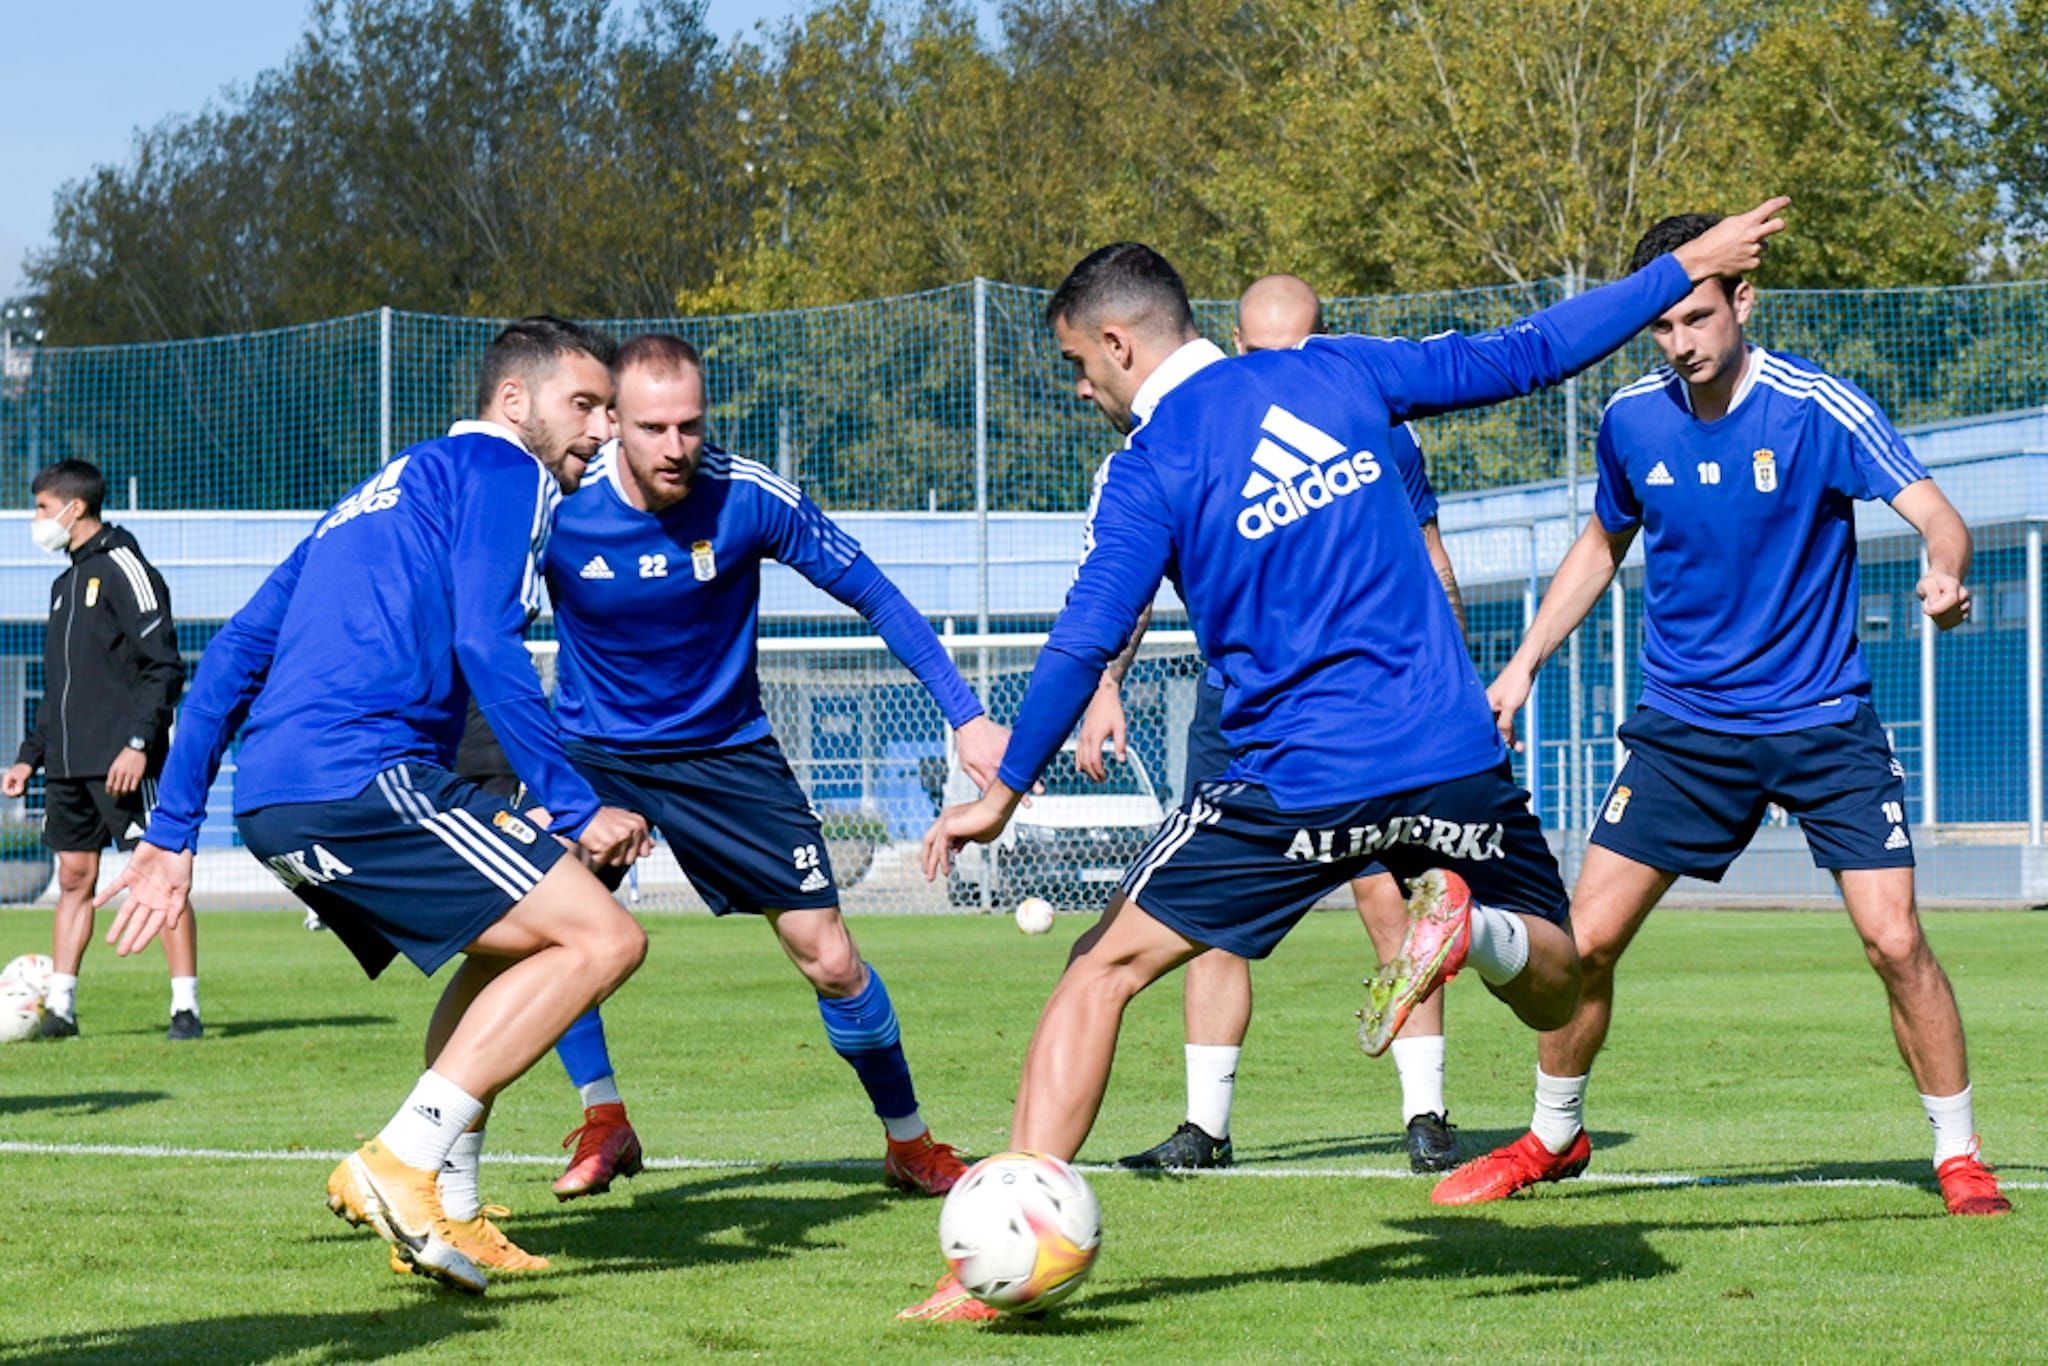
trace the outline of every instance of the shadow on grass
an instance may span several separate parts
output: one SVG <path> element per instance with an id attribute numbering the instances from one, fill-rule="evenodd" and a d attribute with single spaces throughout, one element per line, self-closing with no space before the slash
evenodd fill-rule
<path id="1" fill-rule="evenodd" d="M 1682 1268 L 1650 1242 L 1653 1235 L 1820 1227 L 1868 1222 L 1893 1223 L 1895 1216 L 1872 1214 L 1792 1219 L 1629 1221 L 1541 1225 L 1508 1224 L 1484 1216 L 1434 1216 L 1388 1221 L 1381 1226 L 1388 1238 L 1312 1262 L 1192 1276 L 1147 1278 L 1088 1294 L 1040 1326 L 1023 1320 L 1012 1331 L 1039 1331 L 1064 1318 L 1063 1333 L 1121 1327 L 1117 1317 L 1096 1318 L 1096 1311 L 1264 1284 L 1316 1284 L 1347 1287 L 1406 1280 L 1442 1280 L 1447 1296 L 1466 1299 L 1518 1297 L 1585 1289 L 1611 1282 L 1644 1281 L 1669 1276 Z"/>
<path id="2" fill-rule="evenodd" d="M 34 1111 L 71 1111 L 81 1116 L 94 1115 L 170 1099 L 170 1093 L 158 1091 L 92 1091 L 67 1094 L 0 1096 L 0 1114 L 19 1114 Z"/>
<path id="3" fill-rule="evenodd" d="M 517 1242 L 535 1252 L 574 1260 L 565 1269 L 607 1274 L 695 1265 L 739 1264 L 779 1261 L 809 1251 L 841 1249 L 847 1245 L 824 1231 L 905 1199 L 883 1188 L 873 1172 L 783 1168 L 746 1171 L 639 1193 L 620 1183 L 609 1197 L 561 1206 L 555 1211 L 521 1218 L 512 1232 Z M 791 1190 L 795 1186 L 844 1190 Z M 629 1204 L 618 1201 L 620 1192 L 629 1194 Z"/>
<path id="4" fill-rule="evenodd" d="M 396 1023 L 395 1018 L 387 1015 L 365 1014 L 336 1015 L 208 1022 L 206 1026 L 206 1039 L 229 1039 L 282 1031 L 388 1025 Z M 115 1032 L 122 1036 L 164 1035 L 161 1025 Z"/>
<path id="5" fill-rule="evenodd" d="M 421 1296 L 397 1307 L 359 1312 L 232 1315 L 71 1334 L 0 1345 L 0 1361 L 61 1360 L 72 1366 L 131 1366 L 140 1360 L 199 1360 L 262 1363 L 317 1353 L 318 1360 L 336 1362 L 376 1360 L 402 1352 L 451 1346 L 459 1339 L 499 1327 L 496 1306 L 422 1287 Z M 527 1295 L 517 1302 L 525 1304 L 552 1297 Z M 472 1343 L 479 1356 L 487 1351 L 482 1339 Z"/>
<path id="6" fill-rule="evenodd" d="M 1382 1135 L 1350 1135 L 1305 1139 L 1240 1149 L 1240 1154 L 1254 1162 L 1312 1162 L 1364 1157 L 1392 1157 L 1405 1166 L 1407 1154 L 1404 1133 L 1390 1133 Z M 1521 1138 L 1526 1130 L 1500 1131 L 1456 1127 L 1461 1161 L 1470 1159 Z M 1631 1132 L 1602 1130 L 1595 1137 L 1601 1151 L 1622 1147 L 1633 1139 Z"/>

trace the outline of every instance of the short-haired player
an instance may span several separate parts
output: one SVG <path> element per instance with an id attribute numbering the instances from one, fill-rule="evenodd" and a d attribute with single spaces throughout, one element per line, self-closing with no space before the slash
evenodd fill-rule
<path id="1" fill-rule="evenodd" d="M 1414 510 L 1383 464 L 1394 424 L 1434 413 L 1494 403 L 1561 380 L 1617 348 L 1701 280 L 1753 266 L 1784 201 L 1771 201 L 1623 280 L 1476 338 L 1449 333 L 1419 342 L 1367 337 L 1325 338 L 1200 369 L 1145 411 L 1148 379 L 1197 338 L 1179 277 L 1149 248 L 1119 243 L 1088 256 L 1054 295 L 1047 313 L 1081 396 L 1133 436 L 1098 483 L 1082 566 L 1037 664 L 996 783 L 980 800 L 948 808 L 926 837 L 925 871 L 935 877 L 964 842 L 993 840 L 1068 734 L 1164 577 L 1171 574 L 1201 647 L 1225 678 L 1223 729 L 1232 765 L 1168 822 L 1126 873 L 1119 902 L 1081 941 L 1040 1017 L 1025 1059 L 1008 1146 L 1071 1159 L 1089 1133 L 1103 1097 L 1123 1011 L 1138 991 L 1209 946 L 1263 958 L 1322 895 L 1374 867 L 1413 881 L 1407 937 L 1368 997 L 1368 1028 L 1397 1028 L 1415 1002 L 1467 964 L 1533 1029 L 1555 1028 L 1577 1005 L 1579 971 L 1558 867 L 1518 785 L 1453 616 L 1414 528 Z M 966 1320 L 990 1315 L 950 1275 L 904 1317 Z"/>
<path id="2" fill-rule="evenodd" d="M 1187 1106 L 1184 1122 L 1158 1146 L 1120 1159 L 1120 1165 L 1142 1169 L 1194 1169 L 1229 1166 L 1233 1159 L 1231 1124 L 1235 1085 L 1253 1002 L 1250 964 L 1240 956 L 1214 947 L 1188 962 L 1183 988 Z M 1439 989 L 1420 1001 L 1390 1043 L 1401 1090 L 1404 1136 L 1412 1171 L 1447 1171 L 1456 1164 L 1458 1152 L 1444 1097 L 1443 993 Z M 1306 338 L 1327 332 L 1321 300 L 1309 283 L 1291 274 L 1272 274 L 1254 281 L 1239 298 L 1233 340 L 1238 355 L 1298 347 Z M 1389 455 L 1409 495 L 1432 566 L 1464 631 L 1465 622 L 1457 582 L 1438 525 L 1438 504 L 1419 445 L 1407 423 L 1394 428 Z M 1130 645 L 1110 663 L 1083 719 L 1078 745 L 1081 768 L 1100 778 L 1105 742 L 1121 760 L 1127 735 L 1120 689 L 1151 619 L 1148 608 Z M 1200 784 L 1220 777 L 1232 757 L 1221 736 L 1223 682 L 1217 670 L 1205 667 L 1188 731 L 1182 801 L 1191 801 Z M 1353 880 L 1351 890 L 1359 912 L 1384 961 L 1395 957 L 1407 922 L 1403 894 L 1394 877 L 1379 873 Z"/>
<path id="3" fill-rule="evenodd" d="M 952 733 L 960 766 L 981 785 L 993 781 L 1008 733 L 990 720 L 927 622 L 851 538 L 795 486 L 768 468 L 708 443 L 705 368 L 695 349 L 678 337 L 654 333 L 625 341 L 615 360 L 617 441 L 598 457 L 585 490 L 562 505 L 546 564 L 559 638 L 556 708 L 573 762 L 604 798 L 643 813 L 665 836 L 687 876 L 716 913 L 758 913 L 813 991 L 828 1040 L 858 1076 L 885 1131 L 884 1178 L 901 1190 L 942 1195 L 965 1169 L 955 1149 L 935 1141 L 921 1114 L 895 1011 L 881 974 L 864 959 L 845 923 L 821 823 L 770 730 L 757 675 L 756 631 L 763 561 L 779 561 L 861 615 L 924 686 Z M 638 1164 L 638 1147 L 618 1092 L 599 1014 L 594 1010 L 574 1025 L 558 1050 L 586 1105 L 574 1158 L 554 1189 L 561 1199 L 597 1192 Z"/>
<path id="4" fill-rule="evenodd" d="M 1541 666 L 1603 597 L 1639 532 L 1645 541 L 1644 696 L 1619 735 L 1628 752 L 1598 812 L 1575 893 L 1572 926 L 1585 971 L 1584 995 L 1570 1023 L 1542 1035 L 1531 1131 L 1444 1178 L 1431 1197 L 1441 1204 L 1479 1203 L 1583 1172 L 1592 1154 L 1581 1116 L 1589 1071 L 1609 1031 L 1617 963 L 1643 921 L 1681 874 L 1718 881 L 1751 839 L 1771 802 L 1799 817 L 1815 864 L 1830 871 L 1888 997 L 1894 1033 L 1934 1131 L 1934 1167 L 1950 1213 L 2001 1214 L 2011 1207 L 1979 1157 L 1963 1031 L 1952 989 L 1917 919 L 1904 775 L 1871 706 L 1871 678 L 1857 641 L 1856 501 L 1882 498 L 1924 538 L 1928 569 L 1916 588 L 1926 614 L 1944 631 L 1967 617 L 1971 536 L 1957 513 L 1874 402 L 1856 386 L 1797 356 L 1770 352 L 1745 336 L 1756 294 L 1735 274 L 1702 282 L 1649 326 L 1666 364 L 1616 392 L 1605 409 L 1597 444 L 1599 481 L 1594 514 L 1561 562 L 1527 635 L 1488 693 L 1507 736 Z M 1715 232 L 1718 218 L 1690 213 L 1656 223 L 1635 248 L 1636 264 Z"/>
<path id="5" fill-rule="evenodd" d="M 524 629 L 539 604 L 541 562 L 553 508 L 608 432 L 610 342 L 580 326 L 542 316 L 508 326 L 484 353 L 477 419 L 404 451 L 334 506 L 209 645 L 180 719 L 153 816 L 127 869 L 101 901 L 129 892 L 109 936 L 128 954 L 187 913 L 194 843 L 226 744 L 242 733 L 235 785 L 236 821 L 246 847 L 329 926 L 373 978 L 401 953 L 427 974 L 462 956 L 425 1032 L 426 1071 L 384 1128 L 333 1171 L 328 1205 L 352 1223 L 369 1223 L 404 1265 L 472 1293 L 484 1290 L 488 1271 L 534 1271 L 548 1264 L 512 1244 L 479 1205 L 473 1171 L 493 1099 L 640 965 L 646 936 L 582 862 L 621 867 L 649 847 L 645 820 L 601 802 L 568 762 L 523 644 Z M 526 782 L 553 814 L 553 834 L 448 770 L 472 693 Z"/>

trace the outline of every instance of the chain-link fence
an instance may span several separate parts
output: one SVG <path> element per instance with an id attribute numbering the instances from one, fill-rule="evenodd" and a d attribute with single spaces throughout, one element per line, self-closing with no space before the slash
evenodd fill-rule
<path id="1" fill-rule="evenodd" d="M 981 281 L 899 298 L 769 315 L 611 321 L 614 334 L 672 329 L 706 353 L 715 441 L 776 466 L 844 522 L 935 624 L 975 643 L 961 661 L 1006 718 L 1070 576 L 1091 472 L 1116 439 L 1071 389 L 1033 289 Z M 1958 895 L 2048 895 L 2048 863 L 2027 862 L 2041 842 L 2041 520 L 2048 515 L 2048 282 L 1958 288 L 1764 293 L 1752 327 L 1757 340 L 1855 380 L 1902 426 L 1977 533 L 1976 617 L 1958 632 L 1936 636 L 1916 610 L 1917 538 L 1884 507 L 1863 509 L 1860 629 L 1883 717 L 1905 769 L 1921 850 L 2006 848 L 2012 857 L 1970 873 Z M 188 649 L 199 647 L 320 509 L 399 450 L 471 412 L 476 358 L 497 322 L 384 311 L 283 331 L 150 346 L 10 349 L 0 389 L 0 474 L 22 504 L 31 472 L 66 455 L 92 459 L 110 475 L 109 517 L 128 523 L 170 579 Z M 944 728 L 920 690 L 853 618 L 791 576 L 765 579 L 763 667 L 777 730 L 832 827 L 849 899 L 876 904 L 944 899 L 897 882 L 906 844 L 943 796 Z M 1605 396 L 1653 362 L 1643 340 L 1569 386 L 1483 412 L 1431 418 L 1421 432 L 1468 605 L 1472 651 L 1484 676 L 1505 661 L 1591 497 L 1591 450 Z M 1569 863 L 1614 767 L 1613 728 L 1634 703 L 1641 641 L 1640 567 L 1634 567 L 1540 681 L 1523 769 Z M 1565 284 L 1328 301 L 1332 330 L 1397 335 L 1490 328 L 1564 296 Z M 1157 803 L 1174 801 L 1195 654 L 1185 636 L 1163 636 L 1133 678 L 1134 769 Z M 0 570 L 0 742 L 34 715 L 48 564 L 15 538 Z M 1019 835 L 1019 847 L 950 890 L 968 905 L 1048 889 L 1070 899 L 1106 876 L 1071 835 Z M 1805 890 L 1811 880 L 1796 859 L 1778 863 L 1758 895 Z M 1203 331 L 1228 347 L 1231 306 L 1199 303 Z M 1111 826 L 1076 815 L 1086 841 L 1121 850 Z M 1033 857 L 1065 873 L 1023 875 Z M 1181 623 L 1166 603 L 1162 630 Z"/>

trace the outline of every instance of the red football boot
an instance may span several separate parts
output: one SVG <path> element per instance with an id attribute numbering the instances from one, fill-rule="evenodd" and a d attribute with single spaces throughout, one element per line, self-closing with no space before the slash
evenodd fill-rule
<path id="1" fill-rule="evenodd" d="M 564 1138 L 562 1146 L 576 1148 L 569 1167 L 552 1187 L 559 1201 L 606 1193 L 616 1177 L 635 1177 L 643 1168 L 643 1151 L 622 1103 L 607 1103 L 587 1107 L 584 1124 Z"/>
<path id="2" fill-rule="evenodd" d="M 1571 1179 L 1585 1172 L 1590 1160 L 1591 1144 L 1582 1130 L 1563 1153 L 1553 1154 L 1533 1132 L 1461 1166 L 1437 1184 L 1429 1198 L 1438 1205 L 1467 1205 L 1503 1199 L 1533 1184 Z"/>

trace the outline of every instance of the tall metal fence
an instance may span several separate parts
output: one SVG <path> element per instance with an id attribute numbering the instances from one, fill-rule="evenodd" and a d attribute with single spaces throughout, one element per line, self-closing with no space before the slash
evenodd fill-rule
<path id="1" fill-rule="evenodd" d="M 689 337 L 707 356 L 714 440 L 774 465 L 851 524 L 924 609 L 972 637 L 1012 635 L 1011 661 L 1056 610 L 1093 468 L 1117 440 L 1075 395 L 1042 316 L 1045 291 L 980 280 L 918 294 L 821 309 L 724 317 L 614 320 L 602 325 L 619 335 L 661 328 Z M 1763 292 L 1752 328 L 1757 341 L 1855 380 L 1915 441 L 1978 533 L 1977 618 L 1951 636 L 1923 630 L 1913 596 L 1918 540 L 1882 507 L 1863 520 L 1862 638 L 1877 679 L 1877 701 L 1909 777 L 1913 817 L 1955 841 L 2040 841 L 2040 541 L 2048 431 L 2048 281 L 1954 288 Z M 380 310 L 294 329 L 147 346 L 9 348 L 0 393 L 0 486 L 22 503 L 32 471 L 68 455 L 91 459 L 109 474 L 111 518 L 174 525 L 191 565 L 270 559 L 281 553 L 257 520 L 323 508 L 393 454 L 472 411 L 476 358 L 498 321 Z M 1590 495 L 1593 439 L 1606 396 L 1654 361 L 1642 339 L 1566 388 L 1480 412 L 1431 418 L 1422 431 L 1451 549 L 1468 587 L 1472 649 L 1484 675 L 1506 659 Z M 1640 570 L 1629 570 L 1610 610 L 1599 612 L 1545 677 L 1534 714 L 1535 793 L 1548 823 L 1567 832 L 1584 830 L 1613 764 L 1612 728 L 1634 702 L 1641 637 Z M 1410 336 L 1494 327 L 1565 296 L 1566 281 L 1327 302 L 1331 330 Z M 32 565 L 27 552 L 0 549 L 0 677 L 0 733 L 33 707 L 40 595 L 12 586 Z M 771 605 L 763 629 L 778 636 L 845 635 L 858 625 L 794 599 Z M 1230 304 L 1199 303 L 1202 330 L 1229 347 Z M 916 757 L 882 724 L 870 747 Z M 845 721 L 829 706 L 789 725 Z M 210 633 L 205 620 L 191 623 L 188 647 Z M 1161 704 L 1161 736 L 1181 708 Z"/>

